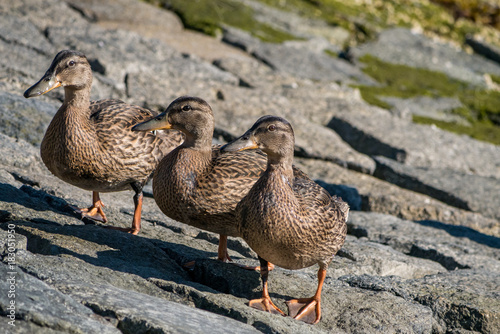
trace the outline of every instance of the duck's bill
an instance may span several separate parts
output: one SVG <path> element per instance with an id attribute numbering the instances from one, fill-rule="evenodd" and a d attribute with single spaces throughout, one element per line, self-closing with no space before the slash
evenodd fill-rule
<path id="1" fill-rule="evenodd" d="M 167 116 L 168 115 L 164 112 L 159 115 L 147 121 L 140 123 L 136 125 L 131 129 L 134 131 L 144 131 L 165 130 L 172 129 L 172 124 L 168 122 Z"/>
<path id="2" fill-rule="evenodd" d="M 47 74 L 35 84 L 28 89 L 24 92 L 24 97 L 27 98 L 42 95 L 52 90 L 61 86 L 61 84 L 56 78 L 54 75 Z"/>
<path id="3" fill-rule="evenodd" d="M 255 149 L 259 148 L 258 144 L 253 140 L 253 136 L 244 135 L 232 141 L 221 147 L 221 151 L 226 152 L 230 152 L 241 151 L 251 149 Z"/>

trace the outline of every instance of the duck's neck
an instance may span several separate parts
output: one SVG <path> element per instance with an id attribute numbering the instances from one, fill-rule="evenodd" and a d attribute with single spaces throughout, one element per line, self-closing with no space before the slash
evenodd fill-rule
<path id="1" fill-rule="evenodd" d="M 42 142 L 42 146 L 46 144 L 45 141 L 62 144 L 61 149 L 64 149 L 72 142 L 87 143 L 88 146 L 95 142 L 95 127 L 91 124 L 90 115 L 90 89 L 86 89 L 76 90 L 65 87 L 65 100 L 51 122 L 44 138 L 44 142 Z"/>
<path id="2" fill-rule="evenodd" d="M 71 111 L 65 114 L 66 117 L 74 117 L 86 119 L 88 121 L 90 117 L 90 87 L 86 87 L 81 89 L 75 89 L 71 87 L 65 87 L 65 96 L 63 104 L 61 108 L 63 110 Z"/>
<path id="3" fill-rule="evenodd" d="M 267 174 L 272 178 L 276 178 L 281 182 L 283 182 L 291 186 L 293 185 L 294 177 L 293 169 L 291 163 L 280 163 L 272 162 L 268 161 L 268 163 L 266 173 Z"/>
<path id="4" fill-rule="evenodd" d="M 284 154 L 274 154 L 271 152 L 267 152 L 268 160 L 267 166 L 267 170 L 271 173 L 277 173 L 281 174 L 292 182 L 293 182 L 293 154 L 293 150 Z"/>
<path id="5" fill-rule="evenodd" d="M 191 193 L 196 188 L 197 180 L 210 172 L 212 164 L 212 144 L 211 137 L 205 136 L 194 136 L 187 134 L 182 145 L 175 149 L 172 155 L 172 164 L 170 168 L 172 172 L 170 177 L 173 178 L 172 182 L 175 183 L 177 188 L 187 193 Z"/>
<path id="6" fill-rule="evenodd" d="M 206 152 L 211 152 L 212 140 L 213 128 L 211 132 L 207 131 L 207 133 L 196 135 L 185 133 L 185 139 L 181 146 L 181 148 L 199 152 L 202 154 L 206 154 Z"/>
<path id="7" fill-rule="evenodd" d="M 90 89 L 86 90 L 74 90 L 65 88 L 65 100 L 52 120 L 46 132 L 41 144 L 41 150 L 42 158 L 46 165 L 51 169 L 52 164 L 57 164 L 56 160 L 60 162 L 69 160 L 80 161 L 82 158 L 74 158 L 74 154 L 83 154 L 82 152 L 92 151 L 94 153 L 99 151 L 91 148 L 98 144 L 95 126 L 90 119 Z M 84 148 L 76 151 L 75 147 Z M 98 159 L 95 155 L 92 157 Z"/>

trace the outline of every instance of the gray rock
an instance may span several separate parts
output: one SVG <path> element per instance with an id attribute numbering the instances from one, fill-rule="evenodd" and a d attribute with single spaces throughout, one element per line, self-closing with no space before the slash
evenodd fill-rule
<path id="1" fill-rule="evenodd" d="M 92 284 L 83 284 L 81 285 L 66 285 L 63 290 L 67 294 L 78 300 L 98 314 L 115 317 L 118 322 L 117 326 L 122 332 L 133 333 L 145 333 L 149 332 L 170 333 L 206 333 L 208 327 L 212 333 L 261 333 L 247 324 L 241 323 L 226 317 L 219 316 L 212 313 L 171 302 L 155 297 L 116 288 L 111 286 Z M 140 312 L 136 306 L 140 304 Z"/>
<path id="2" fill-rule="evenodd" d="M 348 62 L 342 59 L 333 57 L 323 52 L 321 53 L 311 52 L 308 42 L 301 43 L 297 42 L 286 42 L 280 45 L 262 43 L 253 51 L 252 55 L 272 68 L 278 71 L 284 72 L 300 78 L 332 82 L 350 82 L 355 81 L 368 83 L 372 82 L 369 78 L 358 69 Z"/>
<path id="3" fill-rule="evenodd" d="M 354 333 L 358 331 L 366 333 L 377 333 L 381 326 L 391 332 L 431 333 L 432 325 L 432 313 L 430 309 L 413 302 L 407 303 L 402 298 L 391 295 L 387 293 L 369 292 L 358 289 L 353 289 L 330 277 L 336 274 L 335 269 L 338 263 L 332 263 L 323 288 L 322 299 L 322 317 L 328 321 L 318 323 L 314 329 L 324 332 L 347 333 Z M 269 290 L 274 303 L 282 309 L 286 311 L 285 300 L 309 296 L 316 290 L 316 279 L 317 266 L 303 270 L 297 270 L 293 271 L 276 268 L 269 275 Z M 260 294 L 259 282 L 256 273 L 244 272 L 235 277 L 221 274 L 212 264 L 205 261 L 195 268 L 195 278 L 202 280 L 211 287 L 220 291 L 245 298 L 249 298 L 248 291 L 250 286 L 254 292 L 252 298 L 258 298 Z M 291 327 L 285 330 L 283 322 L 279 329 L 285 332 L 294 331 Z M 388 312 L 392 314 L 390 318 L 382 316 Z M 230 290 L 223 291 L 224 287 Z M 249 280 L 250 276 L 255 279 Z"/>
<path id="4" fill-rule="evenodd" d="M 354 81 L 368 83 L 373 83 L 373 81 L 358 69 L 345 60 L 328 55 L 326 51 L 336 54 L 339 50 L 333 46 L 325 39 L 321 37 L 311 38 L 304 41 L 287 41 L 281 44 L 277 44 L 262 42 L 246 33 L 237 29 L 227 27 L 224 32 L 223 41 L 244 50 L 260 61 L 279 73 L 281 73 L 304 79 L 317 80 L 328 82 L 349 82 Z"/>
<path id="5" fill-rule="evenodd" d="M 428 306 L 433 310 L 435 321 L 433 328 L 433 333 L 441 333 L 469 331 L 484 333 L 496 333 L 500 327 L 499 319 L 500 301 L 499 294 L 500 282 L 498 273 L 485 270 L 463 270 L 428 276 L 421 279 L 403 281 L 394 277 L 380 278 L 366 275 L 362 276 L 348 276 L 341 278 L 352 286 L 372 290 L 387 291 L 407 299 L 411 299 Z"/>
<path id="6" fill-rule="evenodd" d="M 40 169 L 42 163 L 38 153 L 39 153 L 39 149 L 21 139 L 17 139 L 7 136 L 0 132 L 0 148 L 3 154 L 0 157 L 0 165 L 23 169 L 32 172 L 37 169 Z"/>
<path id="7" fill-rule="evenodd" d="M 3 130 L 4 134 L 11 137 L 22 139 L 33 145 L 40 145 L 47 126 L 57 110 L 60 106 L 53 103 L 49 103 L 39 100 L 30 99 L 28 100 L 23 97 L 21 91 L 16 95 L 4 92 L 0 92 L 0 103 L 3 107 L 3 111 L 0 116 L 0 126 Z"/>
<path id="8" fill-rule="evenodd" d="M 319 36 L 325 39 L 334 46 L 338 48 L 342 47 L 348 40 L 350 36 L 348 31 L 341 27 L 335 27 L 322 20 L 311 19 L 300 16 L 290 11 L 284 11 L 255 0 L 243 0 L 244 4 L 250 7 L 254 12 L 254 18 L 258 21 L 265 23 L 277 29 L 287 32 L 292 35 L 302 39 L 312 39 Z"/>
<path id="9" fill-rule="evenodd" d="M 392 247 L 373 242 L 368 241 L 363 238 L 359 239 L 348 235 L 346 242 L 341 250 L 337 255 L 329 272 L 332 277 L 339 278 L 345 275 L 364 275 L 387 276 L 397 276 L 406 279 L 420 278 L 427 275 L 448 272 L 443 266 L 434 261 L 407 255 L 393 249 Z"/>
<path id="10" fill-rule="evenodd" d="M 152 38 L 160 41 L 174 48 L 182 54 L 188 54 L 197 56 L 208 61 L 212 61 L 216 59 L 230 57 L 245 57 L 250 58 L 245 53 L 238 49 L 222 43 L 212 37 L 190 30 L 184 30 L 182 24 L 181 20 L 176 14 L 149 3 L 132 0 L 116 0 L 104 2 L 93 0 L 66 0 L 70 5 L 78 10 L 86 18 L 91 22 L 95 22 L 100 26 L 106 29 L 119 29 L 132 31 L 148 38 Z"/>
<path id="11" fill-rule="evenodd" d="M 496 195 L 500 187 L 500 180 L 493 177 L 484 177 L 477 175 L 463 173 L 448 169 L 443 169 L 421 168 L 408 166 L 387 158 L 379 156 L 375 158 L 377 165 L 374 175 L 375 176 L 404 188 L 408 189 L 428 195 L 450 205 L 460 208 L 480 213 L 484 216 L 500 220 L 500 209 Z"/>
<path id="12" fill-rule="evenodd" d="M 3 318 L 12 314 L 15 318 L 13 328 L 9 323 L 6 328 L 10 328 L 9 333 L 22 333 L 27 328 L 31 329 L 46 328 L 56 331 L 65 332 L 76 330 L 86 333 L 121 333 L 118 329 L 111 325 L 102 317 L 98 316 L 88 308 L 66 295 L 18 269 L 14 264 L 13 268 L 6 264 L 0 263 L 1 276 L 5 278 L 0 283 L 1 290 L 7 293 L 0 294 L 0 312 Z M 20 331 L 16 328 L 20 322 Z"/>
<path id="13" fill-rule="evenodd" d="M 4 42 L 11 44 L 16 44 L 21 45 L 44 55 L 49 55 L 54 52 L 53 46 L 49 43 L 41 31 L 31 21 L 19 19 L 19 18 L 2 11 L 0 14 L 0 31 L 4 37 Z"/>
<path id="14" fill-rule="evenodd" d="M 0 229 L 0 255 L 4 256 L 8 253 L 14 253 L 20 250 L 26 250 L 27 246 L 27 239 L 25 236 L 17 234 L 15 230 L 15 224 L 10 223 L 6 225 L 7 229 L 5 230 Z M 2 221 L 6 218 L 3 214 L 1 218 Z M 1 213 L 5 214 L 5 211 Z"/>
<path id="15" fill-rule="evenodd" d="M 348 233 L 360 238 L 365 237 L 371 241 L 385 244 L 405 254 L 436 261 L 449 270 L 462 269 L 485 269 L 495 272 L 500 271 L 500 251 L 500 242 L 499 238 L 488 236 L 468 228 L 444 224 L 439 222 L 425 221 L 414 222 L 402 220 L 392 216 L 380 214 L 359 212 L 353 211 L 348 222 Z"/>
<path id="16" fill-rule="evenodd" d="M 482 176 L 500 178 L 500 147 L 495 145 L 475 140 L 465 136 L 459 136 L 431 126 L 415 124 L 408 120 L 395 117 L 388 111 L 378 108 L 359 105 L 342 105 L 348 108 L 340 108 L 336 105 L 330 104 L 337 111 L 327 126 L 335 130 L 342 138 L 358 151 L 371 156 L 380 155 L 414 167 L 419 167 L 443 169 L 452 169 L 466 173 L 476 174 Z"/>

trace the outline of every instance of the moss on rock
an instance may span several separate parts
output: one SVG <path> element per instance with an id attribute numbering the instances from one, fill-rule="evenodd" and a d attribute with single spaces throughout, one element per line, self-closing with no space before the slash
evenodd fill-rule
<path id="1" fill-rule="evenodd" d="M 468 135 L 476 139 L 486 141 L 500 145 L 500 92 L 477 87 L 473 87 L 466 83 L 449 77 L 443 73 L 396 64 L 387 63 L 371 55 L 366 55 L 358 59 L 365 64 L 363 71 L 378 82 L 379 86 L 369 86 L 359 85 L 354 87 L 359 88 L 363 99 L 369 103 L 383 108 L 390 109 L 390 105 L 378 98 L 382 96 L 388 96 L 404 98 L 409 98 L 419 96 L 442 97 L 458 97 L 464 106 L 452 112 L 463 117 L 471 124 L 470 126 L 437 120 L 431 118 L 419 116 L 413 116 L 414 122 L 425 124 L 433 124 L 443 129 L 453 132 Z"/>
<path id="2" fill-rule="evenodd" d="M 158 3 L 172 10 L 178 14 L 186 28 L 196 30 L 212 36 L 220 35 L 223 25 L 231 26 L 246 31 L 265 42 L 280 43 L 289 40 L 297 39 L 297 37 L 284 31 L 276 29 L 269 25 L 261 22 L 255 19 L 253 9 L 237 1 L 229 0 L 194 0 L 190 1 L 180 0 L 147 0 Z"/>

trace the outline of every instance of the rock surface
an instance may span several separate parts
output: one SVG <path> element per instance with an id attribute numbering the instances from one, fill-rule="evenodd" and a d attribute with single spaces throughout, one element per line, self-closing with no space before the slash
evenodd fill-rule
<path id="1" fill-rule="evenodd" d="M 411 122 L 404 108 L 411 108 L 411 113 L 439 112 L 456 106 L 457 100 L 391 100 L 400 112 L 392 112 L 368 105 L 350 83 L 374 84 L 356 64 L 325 54 L 340 51 L 345 38 L 341 30 L 332 31 L 324 21 L 305 20 L 248 0 L 261 19 L 286 28 L 288 21 L 304 40 L 276 45 L 262 42 L 235 28 L 225 29 L 221 40 L 184 30 L 177 15 L 139 1 L 7 0 L 0 3 L 0 233 L 1 276 L 16 279 L 0 281 L 0 324 L 11 333 L 343 333 L 500 333 L 500 219 L 498 195 L 500 191 L 500 147 Z M 290 119 L 296 134 L 296 164 L 331 193 L 342 196 L 351 206 L 346 243 L 330 265 L 323 291 L 321 321 L 314 327 L 287 317 L 272 315 L 248 307 L 248 301 L 261 295 L 259 273 L 216 261 L 218 236 L 166 218 L 155 205 L 150 186 L 146 187 L 141 234 L 135 236 L 104 228 L 102 224 L 77 217 L 67 205 L 87 206 L 92 194 L 60 181 L 49 173 L 39 157 L 39 146 L 45 130 L 63 98 L 61 89 L 28 101 L 21 94 L 42 76 L 57 51 L 68 48 L 78 49 L 88 56 L 94 71 L 92 99 L 112 97 L 155 109 L 163 109 L 179 95 L 197 95 L 211 103 L 216 117 L 215 141 L 223 142 L 242 133 L 261 115 L 274 114 Z M 469 82 L 484 86 L 483 74 L 500 74 L 499 64 L 400 28 L 383 31 L 378 39 L 353 50 L 354 57 L 369 53 L 391 62 L 419 66 L 427 65 Z M 269 275 L 270 294 L 277 306 L 286 311 L 285 300 L 312 295 L 316 288 L 317 266 L 294 271 L 276 268 Z M 133 213 L 132 192 L 102 194 L 110 226 L 128 227 Z M 256 265 L 256 256 L 241 238 L 229 238 L 229 254 L 236 262 Z M 15 326 L 10 325 L 11 308 L 15 314 Z M 185 264 L 195 260 L 194 268 L 186 269 Z"/>

